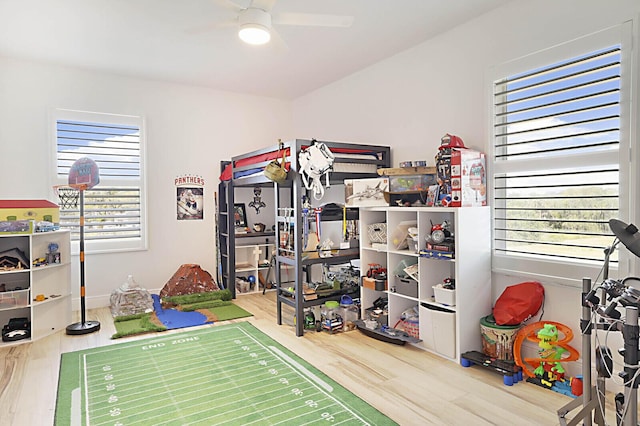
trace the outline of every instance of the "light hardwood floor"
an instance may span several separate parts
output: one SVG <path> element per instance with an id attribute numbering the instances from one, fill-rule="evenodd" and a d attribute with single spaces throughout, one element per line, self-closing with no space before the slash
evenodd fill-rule
<path id="1" fill-rule="evenodd" d="M 374 340 L 357 331 L 333 334 L 310 331 L 303 337 L 296 337 L 291 323 L 292 311 L 285 311 L 286 325 L 276 325 L 274 293 L 241 295 L 235 302 L 252 313 L 253 317 L 245 319 L 387 415 L 401 425 L 559 425 L 556 410 L 565 405 L 571 398 L 523 381 L 513 386 L 504 386 L 502 376 L 479 367 L 466 368 L 411 346 L 399 346 Z M 149 337 L 148 335 L 115 340 L 109 338 L 115 331 L 108 308 L 87 311 L 87 319 L 101 321 L 101 331 L 83 336 L 68 336 L 61 332 L 33 343 L 0 348 L 0 425 L 37 426 L 53 424 L 60 354 L 67 352 Z M 610 425 L 616 425 L 609 407 L 607 417 Z"/>

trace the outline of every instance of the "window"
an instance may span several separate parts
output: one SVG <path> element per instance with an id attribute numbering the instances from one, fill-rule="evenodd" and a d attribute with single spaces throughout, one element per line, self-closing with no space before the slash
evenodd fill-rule
<path id="1" fill-rule="evenodd" d="M 543 275 L 578 282 L 583 276 L 596 277 L 604 259 L 604 250 L 612 244 L 614 237 L 608 226 L 609 218 L 628 218 L 628 187 L 624 184 L 630 163 L 620 153 L 628 152 L 630 95 L 628 57 L 619 26 L 617 30 L 610 30 L 512 62 L 497 70 L 493 80 L 492 172 L 493 220 L 493 255 L 494 270 L 527 275 Z M 618 250 L 611 257 L 611 268 L 618 268 Z"/>
<path id="2" fill-rule="evenodd" d="M 84 157 L 91 158 L 99 167 L 100 183 L 94 187 L 84 191 L 84 209 L 85 225 L 84 234 L 87 250 L 92 252 L 146 249 L 145 212 L 143 129 L 143 120 L 139 117 L 65 110 L 57 110 L 55 114 L 55 185 L 65 185 L 68 181 L 69 170 L 75 161 Z M 76 206 L 61 203 L 60 213 L 61 227 L 72 229 L 72 241 L 79 241 L 80 208 Z"/>

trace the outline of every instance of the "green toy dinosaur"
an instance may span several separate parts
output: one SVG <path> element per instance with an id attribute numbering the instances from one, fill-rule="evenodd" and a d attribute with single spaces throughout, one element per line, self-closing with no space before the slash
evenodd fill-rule
<path id="1" fill-rule="evenodd" d="M 566 349 L 556 345 L 558 338 L 558 331 L 556 326 L 551 324 L 544 324 L 543 328 L 538 331 L 537 336 L 539 340 L 539 354 L 540 358 L 545 359 L 534 371 L 534 374 L 539 377 L 543 377 L 546 372 L 554 373 L 560 377 L 564 376 L 565 371 L 559 361 L 562 359 L 562 355 L 566 352 Z"/>

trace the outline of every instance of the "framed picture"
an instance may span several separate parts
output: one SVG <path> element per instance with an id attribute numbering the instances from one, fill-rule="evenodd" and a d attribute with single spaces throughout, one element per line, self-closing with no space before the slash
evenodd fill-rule
<path id="1" fill-rule="evenodd" d="M 234 204 L 234 222 L 236 228 L 246 228 L 247 224 L 246 207 L 244 203 Z"/>

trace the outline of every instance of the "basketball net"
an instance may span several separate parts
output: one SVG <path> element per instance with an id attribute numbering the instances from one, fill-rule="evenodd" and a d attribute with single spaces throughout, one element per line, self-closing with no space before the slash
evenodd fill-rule
<path id="1" fill-rule="evenodd" d="M 64 210 L 74 209 L 78 207 L 78 203 L 80 191 L 86 189 L 86 183 L 81 185 L 57 185 L 53 186 L 54 191 L 59 200 L 59 206 Z"/>

